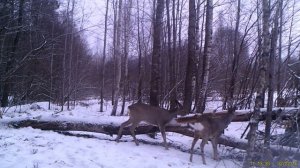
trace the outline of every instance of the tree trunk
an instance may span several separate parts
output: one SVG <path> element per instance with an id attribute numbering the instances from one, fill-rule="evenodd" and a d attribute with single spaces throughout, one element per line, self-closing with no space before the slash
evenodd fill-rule
<path id="1" fill-rule="evenodd" d="M 202 71 L 202 61 L 201 61 L 203 54 L 202 55 L 203 41 L 203 34 L 205 22 L 205 15 L 206 9 L 205 11 L 206 6 L 205 5 L 205 1 L 198 0 L 197 5 L 197 14 L 196 37 L 197 52 L 196 51 L 197 64 L 196 68 L 197 68 L 196 73 L 196 77 L 195 96 L 195 103 L 194 107 L 192 111 L 195 111 L 197 108 L 199 103 L 200 91 L 200 90 L 202 87 L 201 75 L 200 75 Z M 201 5 L 203 2 L 203 10 L 202 17 L 201 17 L 200 13 Z M 202 18 L 201 28 L 201 30 L 199 30 L 200 18 Z"/>
<path id="2" fill-rule="evenodd" d="M 67 109 L 70 110 L 70 101 L 72 93 L 72 86 L 71 88 L 72 82 L 72 73 L 73 71 L 72 66 L 73 50 L 74 35 L 72 34 L 74 34 L 74 30 L 73 25 L 71 25 L 71 29 L 70 34 L 71 32 L 70 47 L 69 62 L 69 66 L 68 83 L 67 104 Z M 71 18 L 72 23 L 74 19 L 74 12 L 75 0 L 72 0 Z"/>
<path id="3" fill-rule="evenodd" d="M 237 75 L 239 62 L 240 55 L 239 54 L 239 46 L 240 46 L 238 41 L 239 37 L 238 38 L 239 33 L 240 15 L 240 0 L 238 0 L 237 3 L 237 8 L 236 23 L 234 36 L 234 56 L 232 64 L 232 68 L 231 72 L 232 72 L 230 81 L 229 90 L 229 107 L 233 107 L 234 105 L 234 100 L 235 86 L 236 88 L 235 83 Z"/>
<path id="4" fill-rule="evenodd" d="M 175 107 L 175 102 L 177 99 L 177 91 L 176 82 L 178 77 L 176 75 L 176 60 L 177 54 L 176 54 L 177 30 L 177 18 L 175 13 L 176 9 L 176 5 L 175 0 L 173 0 L 172 5 L 172 9 L 173 27 L 173 45 L 172 56 L 170 62 L 170 70 L 171 80 L 170 78 L 171 87 L 173 87 L 173 92 L 171 89 L 171 95 L 170 99 L 171 103 L 171 108 L 174 107 Z M 178 10 L 177 13 L 179 12 Z"/>
<path id="5" fill-rule="evenodd" d="M 115 47 L 116 54 L 116 70 L 114 94 L 114 101 L 113 108 L 111 114 L 113 116 L 117 115 L 116 114 L 117 109 L 118 105 L 120 88 L 121 74 L 121 38 L 121 34 L 122 22 L 121 24 L 122 16 L 122 0 L 119 0 L 118 15 L 117 27 L 116 34 L 116 49 Z"/>
<path id="6" fill-rule="evenodd" d="M 113 5 L 114 15 L 113 32 L 113 81 L 111 87 L 112 92 L 111 97 L 111 101 L 112 105 L 114 105 L 115 99 L 115 94 L 116 72 L 116 60 L 117 54 L 116 50 L 117 32 L 118 22 L 117 18 L 118 12 L 118 2 L 117 0 L 113 0 Z"/>
<path id="7" fill-rule="evenodd" d="M 212 33 L 213 13 L 213 0 L 207 0 L 206 10 L 206 14 L 205 33 L 205 41 L 204 48 L 202 72 L 202 77 L 201 82 L 202 80 L 202 85 L 199 102 L 197 109 L 197 112 L 202 113 L 204 112 L 205 108 L 207 94 L 208 88 L 210 66 L 210 62 L 212 43 Z"/>
<path id="8" fill-rule="evenodd" d="M 182 25 L 183 27 L 182 18 L 184 0 L 181 0 L 181 7 L 180 4 L 180 0 L 178 0 L 177 8 L 178 14 L 179 16 L 177 17 L 179 21 L 178 30 L 178 49 L 179 47 L 178 54 L 178 59 L 177 57 L 175 68 L 176 76 L 180 76 L 181 71 L 180 66 L 182 51 L 181 52 L 182 48 Z"/>
<path id="9" fill-rule="evenodd" d="M 125 107 L 126 97 L 128 93 L 128 87 L 129 83 L 128 74 L 128 59 L 129 47 L 129 43 L 130 39 L 129 34 L 131 34 L 131 16 L 132 0 L 129 0 L 128 4 L 126 4 L 126 9 L 124 30 L 124 41 L 125 39 L 124 47 L 125 51 L 124 52 L 124 74 L 123 91 L 123 100 L 122 104 L 121 115 L 125 114 L 124 113 Z"/>
<path id="10" fill-rule="evenodd" d="M 277 8 L 274 19 L 274 25 L 272 31 L 271 38 L 271 42 L 269 59 L 269 63 L 268 68 L 269 66 L 268 73 L 268 93 L 267 112 L 266 121 L 265 134 L 266 132 L 264 142 L 266 148 L 269 148 L 270 146 L 271 129 L 272 115 L 273 104 L 274 94 L 274 72 L 275 74 L 274 67 L 275 59 L 276 55 L 277 43 L 278 35 L 279 17 L 279 13 L 282 7 L 282 0 L 279 0 L 279 2 L 277 2 Z"/>
<path id="11" fill-rule="evenodd" d="M 170 105 L 170 109 L 174 109 L 176 105 L 176 89 L 174 89 L 176 85 L 176 81 L 174 67 L 175 64 L 174 57 L 175 52 L 172 52 L 171 37 L 171 32 L 172 34 L 171 27 L 170 8 L 170 0 L 166 0 L 166 4 L 167 20 L 167 27 L 168 47 L 168 51 L 169 67 L 169 75 L 168 73 L 169 79 L 169 83 Z M 173 13 L 175 12 L 173 8 L 172 14 L 173 18 L 175 14 Z M 175 43 L 174 38 L 174 33 L 173 36 L 173 43 Z M 173 23 L 173 29 L 175 26 L 173 21 Z M 176 32 L 175 33 L 176 35 Z M 173 46 L 174 48 L 174 45 Z"/>
<path id="12" fill-rule="evenodd" d="M 137 13 L 138 13 L 137 17 L 138 35 L 138 76 L 139 74 L 138 80 L 137 97 L 139 103 L 143 102 L 142 101 L 142 88 L 143 72 L 142 55 L 142 47 L 141 43 L 140 28 L 140 14 L 139 1 L 141 0 L 137 0 Z"/>
<path id="13" fill-rule="evenodd" d="M 189 0 L 189 16 L 188 35 L 188 58 L 187 62 L 185 78 L 184 97 L 183 108 L 184 106 L 184 113 L 186 114 L 190 112 L 193 98 L 193 94 L 194 86 L 193 84 L 195 80 L 196 60 L 195 49 L 196 51 L 196 38 L 195 34 L 196 28 L 196 15 L 195 0 Z"/>
<path id="14" fill-rule="evenodd" d="M 67 49 L 68 42 L 69 20 L 69 10 L 70 0 L 68 0 L 67 4 L 66 19 L 66 25 L 67 29 L 66 27 L 67 32 L 65 32 L 64 50 L 62 65 L 62 72 L 63 70 L 61 82 L 62 86 L 61 95 L 61 111 L 65 110 L 64 109 L 65 97 L 65 88 L 66 90 L 65 86 L 66 72 L 66 65 Z"/>
<path id="15" fill-rule="evenodd" d="M 282 79 L 281 73 L 282 69 L 282 39 L 283 29 L 282 31 L 283 25 L 283 7 L 280 8 L 280 12 L 279 17 L 280 17 L 279 34 L 279 40 L 278 44 L 279 42 L 278 51 L 278 59 L 277 63 L 278 61 L 277 78 L 277 95 L 278 93 L 277 100 L 277 105 L 278 107 L 280 103 L 278 102 L 282 100 L 282 90 L 281 92 L 282 86 L 281 87 Z M 281 1 L 280 3 L 282 3 Z"/>
<path id="16" fill-rule="evenodd" d="M 104 80 L 105 69 L 106 53 L 106 48 L 107 32 L 107 26 L 108 12 L 109 4 L 109 0 L 107 0 L 106 3 L 105 21 L 104 35 L 103 48 L 103 53 L 101 67 L 101 78 L 100 76 L 101 80 L 100 93 L 100 112 L 103 112 L 104 94 L 103 96 L 104 83 L 105 79 Z"/>
<path id="17" fill-rule="evenodd" d="M 52 92 L 53 88 L 53 69 L 54 53 L 54 44 L 52 44 L 51 47 L 51 53 L 50 68 L 50 88 L 49 95 L 48 110 L 52 109 L 51 108 Z M 52 24 L 51 35 L 51 39 L 55 38 L 54 37 L 53 34 L 54 36 L 54 21 Z"/>
<path id="18" fill-rule="evenodd" d="M 263 13 L 263 36 L 262 53 L 260 56 L 260 60 L 259 77 L 259 81 L 258 92 L 255 101 L 254 113 L 249 123 L 250 125 L 249 137 L 247 153 L 243 166 L 244 167 L 250 167 L 250 163 L 254 161 L 255 149 L 256 135 L 256 131 L 258 127 L 258 121 L 260 110 L 264 103 L 264 96 L 266 85 L 266 79 L 267 61 L 269 57 L 270 52 L 269 45 L 269 37 L 270 39 L 269 30 L 269 25 L 270 11 L 269 4 L 268 0 L 264 0 L 262 1 Z"/>
<path id="19" fill-rule="evenodd" d="M 6 75 L 10 70 L 11 70 L 14 58 L 16 54 L 17 49 L 21 35 L 21 31 L 23 19 L 24 2 L 25 2 L 24 0 L 20 0 L 18 10 L 18 14 L 17 23 L 16 27 L 18 27 L 16 30 L 16 34 L 13 40 L 12 48 L 11 53 L 9 56 L 5 70 Z M 8 106 L 9 90 L 10 89 L 9 78 L 10 77 L 6 76 L 5 75 L 3 83 L 3 87 L 1 101 L 1 107 L 6 107 Z"/>
<path id="20" fill-rule="evenodd" d="M 160 61 L 159 61 L 161 57 L 161 37 L 163 29 L 163 22 L 164 4 L 164 0 L 157 0 L 157 6 L 155 11 L 155 15 L 153 35 L 153 51 L 151 67 L 151 74 L 150 93 L 150 105 L 157 106 L 159 106 L 159 94 L 160 74 Z"/>

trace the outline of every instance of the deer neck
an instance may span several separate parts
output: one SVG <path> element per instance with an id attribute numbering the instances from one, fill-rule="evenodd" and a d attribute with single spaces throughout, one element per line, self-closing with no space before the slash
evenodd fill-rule
<path id="1" fill-rule="evenodd" d="M 235 115 L 234 114 L 232 111 L 231 113 L 229 113 L 225 116 L 224 116 L 223 120 L 225 128 L 226 127 L 230 124 Z"/>

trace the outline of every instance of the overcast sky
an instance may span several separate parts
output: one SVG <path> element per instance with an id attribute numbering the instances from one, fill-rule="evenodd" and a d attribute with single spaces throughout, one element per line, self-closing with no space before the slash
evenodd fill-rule
<path id="1" fill-rule="evenodd" d="M 97 38 L 100 38 L 100 41 L 103 37 L 103 33 L 102 29 L 104 28 L 104 22 L 105 8 L 106 0 L 76 0 L 76 5 L 74 15 L 75 13 L 75 21 L 76 19 L 78 29 L 82 28 L 83 30 L 84 28 L 84 35 L 86 40 L 87 40 L 89 48 L 91 49 L 93 53 L 96 52 L 97 48 Z M 61 4 L 60 10 L 63 10 L 67 8 L 67 4 L 68 0 L 60 0 Z"/>
<path id="2" fill-rule="evenodd" d="M 89 43 L 89 47 L 94 51 L 92 52 L 96 52 L 98 46 L 97 45 L 97 38 L 100 38 L 100 41 L 103 37 L 103 32 L 104 31 L 100 30 L 104 28 L 104 22 L 105 8 L 106 0 L 80 0 L 82 1 L 78 1 L 78 8 L 81 8 L 79 12 L 77 13 L 81 13 L 81 16 L 77 16 L 81 19 L 84 13 L 83 26 L 85 30 L 85 34 L 87 38 L 87 42 Z"/>
<path id="3" fill-rule="evenodd" d="M 88 43 L 89 48 L 90 48 L 94 54 L 98 49 L 101 53 L 102 40 L 104 35 L 103 36 L 105 10 L 106 4 L 106 0 L 76 0 L 76 7 L 75 11 L 77 23 L 79 28 L 82 26 L 84 30 L 84 34 Z M 233 11 L 235 10 L 235 4 L 227 6 L 223 4 L 228 4 L 226 0 L 218 0 L 215 2 L 216 7 L 214 13 L 215 20 L 218 16 L 218 10 L 219 10 L 225 7 L 231 9 L 226 12 L 231 11 L 233 16 L 235 15 Z M 299 4 L 300 6 L 299 0 L 295 0 L 296 4 L 296 8 L 295 11 L 299 11 L 295 15 L 294 26 L 293 30 L 294 38 L 299 36 L 300 26 L 295 26 L 299 24 L 300 13 L 299 10 L 300 9 Z M 61 0 L 62 4 L 62 9 L 66 7 L 67 0 Z M 243 6 L 242 11 L 245 11 L 249 7 Z M 227 21 L 231 18 L 225 15 L 224 16 Z M 221 5 L 216 5 L 218 1 Z M 183 29 L 183 34 L 187 33 Z M 287 19 L 289 17 L 287 13 Z M 111 9 L 111 5 L 109 8 Z M 232 21 L 228 21 L 232 23 Z M 291 26 L 287 26 L 287 28 Z M 291 10 L 291 8 L 288 9 Z M 245 5 L 247 4 L 242 4 Z M 188 23 L 183 23 L 186 24 Z"/>

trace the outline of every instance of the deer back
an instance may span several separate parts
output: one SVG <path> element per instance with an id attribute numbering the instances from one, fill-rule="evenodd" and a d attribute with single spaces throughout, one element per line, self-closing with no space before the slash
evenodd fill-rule
<path id="1" fill-rule="evenodd" d="M 176 116 L 176 113 L 172 111 L 169 111 L 165 109 L 158 107 L 145 104 L 141 103 L 136 103 L 129 106 L 128 106 L 130 118 L 137 121 L 144 121 L 154 125 L 161 124 L 165 124 L 171 120 Z"/>
<path id="2" fill-rule="evenodd" d="M 202 133 L 200 134 L 208 134 L 211 136 L 216 136 L 220 134 L 230 123 L 232 120 L 234 116 L 234 110 L 228 110 L 228 112 L 226 113 L 221 114 L 205 113 L 201 115 L 197 115 L 185 117 L 182 117 L 175 120 L 180 123 L 190 123 L 190 126 L 197 131 Z"/>

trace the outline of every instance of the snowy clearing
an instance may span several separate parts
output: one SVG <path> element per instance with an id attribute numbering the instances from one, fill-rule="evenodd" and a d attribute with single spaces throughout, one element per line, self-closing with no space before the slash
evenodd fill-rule
<path id="1" fill-rule="evenodd" d="M 148 168 L 165 167 L 183 168 L 190 167 L 241 167 L 242 161 L 243 151 L 237 150 L 221 145 L 218 149 L 221 159 L 219 162 L 212 159 L 212 149 L 211 144 L 205 146 L 205 153 L 207 161 L 207 165 L 202 165 L 199 148 L 201 140 L 197 143 L 193 162 L 189 162 L 189 149 L 192 141 L 192 137 L 188 137 L 175 133 L 167 133 L 167 140 L 171 145 L 170 150 L 165 150 L 162 144 L 162 139 L 160 133 L 157 134 L 157 138 L 153 139 L 145 135 L 137 135 L 141 145 L 136 146 L 131 136 L 123 136 L 120 143 L 114 142 L 115 135 L 112 137 L 102 134 L 92 133 L 83 133 L 86 134 L 92 134 L 98 138 L 86 138 L 71 136 L 66 136 L 53 131 L 44 131 L 37 129 L 27 128 L 15 129 L 6 127 L 3 123 L 24 119 L 53 120 L 64 121 L 119 124 L 126 120 L 129 116 L 117 116 L 115 117 L 109 116 L 111 108 L 110 104 L 106 102 L 106 112 L 100 113 L 98 110 L 99 106 L 96 100 L 89 100 L 84 102 L 89 106 L 78 105 L 75 109 L 69 111 L 57 112 L 59 107 L 52 105 L 52 110 L 47 110 L 47 103 L 45 102 L 11 108 L 7 111 L 1 120 L 0 133 L 0 162 L 1 168 L 46 167 L 93 167 L 116 168 L 121 167 L 125 168 L 142 167 Z M 225 135 L 233 136 L 239 138 L 248 123 L 239 123 L 235 122 L 230 124 L 225 131 Z"/>

